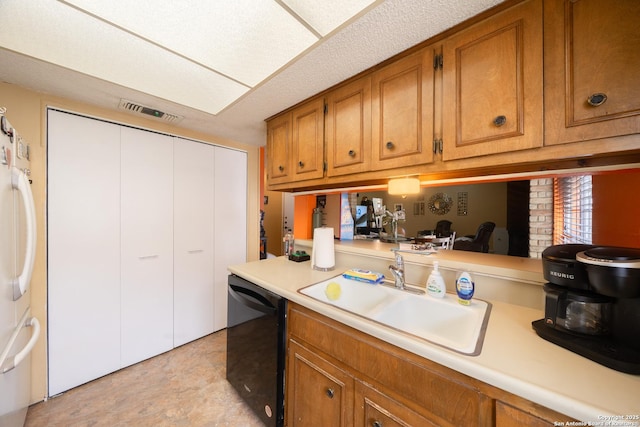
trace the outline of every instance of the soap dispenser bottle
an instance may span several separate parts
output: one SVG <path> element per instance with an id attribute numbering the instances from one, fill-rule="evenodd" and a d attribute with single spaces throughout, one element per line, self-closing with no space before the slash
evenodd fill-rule
<path id="1" fill-rule="evenodd" d="M 474 295 L 475 285 L 471 276 L 468 272 L 462 272 L 456 281 L 456 290 L 458 297 L 458 302 L 463 305 L 471 305 L 471 300 Z"/>
<path id="2" fill-rule="evenodd" d="M 441 298 L 445 296 L 446 292 L 446 288 L 444 280 L 438 269 L 439 264 L 436 260 L 434 263 L 434 268 L 427 280 L 427 293 L 431 296 Z"/>

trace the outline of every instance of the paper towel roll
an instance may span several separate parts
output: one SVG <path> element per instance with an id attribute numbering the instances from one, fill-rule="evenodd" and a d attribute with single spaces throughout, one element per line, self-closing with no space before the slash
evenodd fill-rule
<path id="1" fill-rule="evenodd" d="M 326 271 L 333 270 L 335 266 L 334 239 L 334 229 L 329 227 L 314 228 L 311 262 L 312 268 L 317 270 Z"/>

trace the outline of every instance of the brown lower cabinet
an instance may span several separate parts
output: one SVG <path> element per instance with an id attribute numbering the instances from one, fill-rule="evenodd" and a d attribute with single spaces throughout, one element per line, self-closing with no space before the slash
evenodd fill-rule
<path id="1" fill-rule="evenodd" d="M 521 409 L 516 408 L 499 401 L 496 401 L 496 426 L 518 426 L 541 427 L 547 427 L 550 425 L 550 421 L 541 418 L 528 413 Z M 556 418 L 555 421 L 563 422 L 565 420 Z"/>
<path id="2" fill-rule="evenodd" d="M 291 302 L 288 311 L 288 344 L 286 374 L 286 411 L 285 424 L 290 427 L 309 426 L 357 426 L 378 427 L 401 426 L 501 426 L 525 425 L 532 426 L 552 425 L 556 421 L 569 421 L 568 417 L 413 354 Z"/>
<path id="3" fill-rule="evenodd" d="M 347 427 L 353 425 L 353 410 L 354 378 L 348 373 L 291 339 L 288 348 L 289 360 L 289 368 L 287 376 L 288 386 L 294 392 L 288 393 L 286 402 L 288 425 L 303 426 L 324 426 Z"/>
<path id="4" fill-rule="evenodd" d="M 356 381 L 355 392 L 355 407 L 359 409 L 354 412 L 354 426 L 390 427 L 411 426 L 437 426 L 438 424 L 412 410 L 404 404 L 395 400 L 388 395 L 378 390 L 373 386 L 360 381 Z"/>

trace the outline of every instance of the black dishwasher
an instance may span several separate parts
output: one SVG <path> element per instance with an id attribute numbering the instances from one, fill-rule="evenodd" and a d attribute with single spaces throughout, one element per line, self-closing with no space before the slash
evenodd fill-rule
<path id="1" fill-rule="evenodd" d="M 287 300 L 238 276 L 231 274 L 228 278 L 228 313 L 226 378 L 261 420 L 268 426 L 280 427 L 284 425 L 284 375 L 286 336 L 285 321 Z"/>

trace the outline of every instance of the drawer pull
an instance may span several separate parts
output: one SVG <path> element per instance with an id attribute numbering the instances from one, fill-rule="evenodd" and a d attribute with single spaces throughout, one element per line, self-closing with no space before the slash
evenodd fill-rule
<path id="1" fill-rule="evenodd" d="M 349 150 L 348 155 L 351 157 L 355 157 L 356 154 L 354 150 Z"/>
<path id="2" fill-rule="evenodd" d="M 390 141 L 389 140 L 386 144 L 386 148 L 390 150 L 394 148 L 394 143 Z"/>
<path id="3" fill-rule="evenodd" d="M 606 94 L 602 93 L 594 93 L 587 98 L 587 103 L 592 106 L 596 107 L 602 105 L 607 99 L 607 98 Z"/>
<path id="4" fill-rule="evenodd" d="M 298 164 L 300 168 L 303 168 L 304 166 L 304 162 L 300 161 L 299 160 Z"/>
<path id="5" fill-rule="evenodd" d="M 505 124 L 507 120 L 506 116 L 502 115 L 498 116 L 493 120 L 493 122 L 496 127 L 500 127 L 504 125 Z"/>
<path id="6" fill-rule="evenodd" d="M 279 171 L 282 172 L 284 171 L 284 167 L 281 165 L 279 166 L 278 167 Z"/>
<path id="7" fill-rule="evenodd" d="M 373 420 L 372 427 L 383 427 L 383 426 L 382 422 L 381 422 L 377 420 L 375 420 L 374 422 Z"/>
<path id="8" fill-rule="evenodd" d="M 326 391 L 326 395 L 331 399 L 334 397 L 335 393 L 333 389 L 332 388 L 328 388 Z"/>

